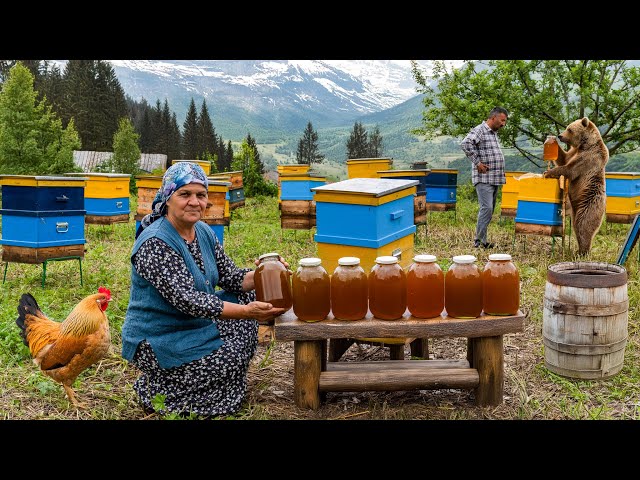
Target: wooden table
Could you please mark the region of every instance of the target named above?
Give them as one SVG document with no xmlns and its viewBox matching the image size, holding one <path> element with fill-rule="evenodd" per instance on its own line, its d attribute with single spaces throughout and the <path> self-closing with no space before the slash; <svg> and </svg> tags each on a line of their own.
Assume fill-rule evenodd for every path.
<svg viewBox="0 0 640 480">
<path fill-rule="evenodd" d="M 421 389 L 457 388 L 474 390 L 476 404 L 482 406 L 502 404 L 504 378 L 503 355 L 503 334 L 521 332 L 524 328 L 524 314 L 520 311 L 514 316 L 483 316 L 473 319 L 459 319 L 448 317 L 444 311 L 441 316 L 430 319 L 420 319 L 410 316 L 407 311 L 402 319 L 392 321 L 375 318 L 369 313 L 365 319 L 354 321 L 335 320 L 331 315 L 321 322 L 309 323 L 298 320 L 291 310 L 275 319 L 274 332 L 276 341 L 294 341 L 294 400 L 300 408 L 318 409 L 325 392 L 332 391 L 352 392 L 359 391 L 387 391 Z M 448 337 L 468 337 L 467 360 L 401 360 L 354 362 L 327 362 L 326 352 L 327 340 L 336 339 L 368 337 L 384 338 L 405 337 L 425 338 Z"/>
</svg>

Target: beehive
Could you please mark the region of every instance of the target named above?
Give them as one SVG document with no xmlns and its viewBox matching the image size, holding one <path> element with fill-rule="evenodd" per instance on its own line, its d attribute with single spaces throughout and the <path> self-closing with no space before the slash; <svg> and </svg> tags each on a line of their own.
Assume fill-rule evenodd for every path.
<svg viewBox="0 0 640 480">
<path fill-rule="evenodd" d="M 243 184 L 243 171 L 230 171 L 228 172 L 222 172 L 210 175 L 209 178 L 230 182 L 229 193 L 229 209 L 231 210 L 245 205 L 245 198 Z"/>
<path fill-rule="evenodd" d="M 361 178 L 378 178 L 378 171 L 387 170 L 391 169 L 393 161 L 391 158 L 362 158 L 358 159 L 347 159 L 347 171 L 348 179 Z"/>
<path fill-rule="evenodd" d="M 144 215 L 151 214 L 152 208 L 152 204 L 158 190 L 161 186 L 163 177 L 161 176 L 140 175 L 134 177 L 136 181 L 137 191 L 137 210 L 134 218 L 136 222 L 136 232 Z"/>
<path fill-rule="evenodd" d="M 202 219 L 206 223 L 213 229 L 221 243 L 223 243 L 224 235 L 224 226 L 229 225 L 229 202 L 228 198 L 229 194 L 230 182 L 223 181 L 212 179 L 212 177 L 208 177 L 208 204 Z"/>
<path fill-rule="evenodd" d="M 289 165 L 277 165 L 278 179 L 278 201 L 280 206 L 282 193 L 281 192 L 281 176 L 284 174 L 296 174 L 301 173 L 303 174 L 309 172 L 311 166 L 307 164 L 291 164 Z"/>
<path fill-rule="evenodd" d="M 632 223 L 634 219 L 640 212 L 640 172 L 608 172 L 605 174 L 606 188 L 606 218 L 608 222 L 617 223 Z"/>
<path fill-rule="evenodd" d="M 65 176 L 76 177 L 84 177 L 87 179 L 84 191 L 86 215 L 85 216 L 85 223 L 90 224 L 111 224 L 129 221 L 130 207 L 129 184 L 131 175 L 127 174 L 90 172 L 91 173 L 66 173 Z"/>
<path fill-rule="evenodd" d="M 184 162 L 194 163 L 199 165 L 203 170 L 206 175 L 209 175 L 211 170 L 211 162 L 209 161 L 193 160 L 187 160 L 181 159 L 179 160 L 172 160 L 172 165 L 177 163 Z"/>
<path fill-rule="evenodd" d="M 317 243 L 318 255 L 328 271 L 333 271 L 337 265 L 338 258 L 342 256 L 359 256 L 363 268 L 372 268 L 375 258 L 382 255 L 394 255 L 398 257 L 401 265 L 405 268 L 411 263 L 413 255 L 414 237 L 416 230 L 413 214 L 413 199 L 419 182 L 415 180 L 381 179 L 376 178 L 355 178 L 314 188 L 316 207 L 316 224 L 317 232 L 314 237 Z"/>
<path fill-rule="evenodd" d="M 523 171 L 511 171 L 505 172 L 506 182 L 502 187 L 501 212 L 501 216 L 511 217 L 515 217 L 516 215 L 519 187 L 518 177 L 527 173 Z"/>
<path fill-rule="evenodd" d="M 84 245 L 86 241 L 84 232 L 85 220 L 85 207 L 84 191 L 86 183 L 86 177 L 29 176 L 25 175 L 2 175 L 0 179 L 2 187 L 2 238 L 0 242 L 3 246 L 2 260 L 8 262 L 33 263 L 42 263 L 49 259 L 69 257 L 84 257 Z"/>
<path fill-rule="evenodd" d="M 410 180 L 416 180 L 420 183 L 417 186 L 416 196 L 414 198 L 414 224 L 418 225 L 426 223 L 426 215 L 427 211 L 426 202 L 426 192 L 427 178 L 430 173 L 430 169 L 416 169 L 400 170 L 391 170 L 379 171 L 378 174 L 379 178 L 388 178 Z"/>
<path fill-rule="evenodd" d="M 310 173 L 284 173 L 279 176 L 281 186 L 280 191 L 280 207 L 281 227 L 293 229 L 309 229 L 316 225 L 316 208 L 314 198 L 315 192 L 310 189 L 326 184 L 326 178 L 322 176 Z"/>
<path fill-rule="evenodd" d="M 434 211 L 442 211 L 455 209 L 457 198 L 457 181 L 458 169 L 431 169 L 430 173 L 427 178 L 426 185 L 426 194 L 427 210 Z"/>
<path fill-rule="evenodd" d="M 531 233 L 555 236 L 563 235 L 563 195 L 564 191 L 561 187 L 564 181 L 564 176 L 560 179 L 544 178 L 540 175 L 523 178 L 519 176 L 519 188 L 517 210 L 515 220 L 515 233 Z"/>
</svg>

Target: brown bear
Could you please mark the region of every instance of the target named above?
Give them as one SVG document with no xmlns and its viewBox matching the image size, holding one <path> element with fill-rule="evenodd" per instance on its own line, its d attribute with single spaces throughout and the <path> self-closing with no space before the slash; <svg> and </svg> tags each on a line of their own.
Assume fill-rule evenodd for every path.
<svg viewBox="0 0 640 480">
<path fill-rule="evenodd" d="M 558 147 L 558 157 L 555 162 L 557 166 L 543 173 L 544 178 L 558 178 L 562 175 L 569 179 L 568 195 L 571 207 L 571 220 L 578 244 L 578 255 L 585 255 L 590 251 L 594 237 L 601 225 L 606 209 L 605 168 L 609 158 L 609 152 L 596 125 L 586 117 L 570 123 L 564 132 L 558 135 L 558 139 L 570 146 L 568 152 Z"/>
</svg>

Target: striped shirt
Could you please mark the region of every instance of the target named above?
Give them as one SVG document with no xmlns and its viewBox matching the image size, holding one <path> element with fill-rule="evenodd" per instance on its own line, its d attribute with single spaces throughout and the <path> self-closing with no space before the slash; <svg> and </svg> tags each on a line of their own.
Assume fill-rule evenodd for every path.
<svg viewBox="0 0 640 480">
<path fill-rule="evenodd" d="M 472 162 L 472 181 L 473 185 L 480 183 L 486 183 L 494 185 L 506 184 L 505 169 L 505 160 L 499 144 L 497 134 L 484 121 L 472 129 L 462 141 L 460 145 L 465 154 Z M 490 169 L 485 173 L 478 172 L 477 165 L 480 161 Z"/>
</svg>

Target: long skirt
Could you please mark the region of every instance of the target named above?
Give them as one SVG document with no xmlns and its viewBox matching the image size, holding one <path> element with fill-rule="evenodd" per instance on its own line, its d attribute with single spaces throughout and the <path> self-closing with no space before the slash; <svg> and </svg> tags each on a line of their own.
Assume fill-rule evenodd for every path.
<svg viewBox="0 0 640 480">
<path fill-rule="evenodd" d="M 150 344 L 146 341 L 141 342 L 133 358 L 133 363 L 141 372 L 133 386 L 144 408 L 161 414 L 174 413 L 185 415 L 191 413 L 203 416 L 231 415 L 237 412 L 241 407 L 246 395 L 248 367 L 257 349 L 258 323 L 252 319 L 217 319 L 217 325 L 224 344 L 219 349 L 204 357 L 179 366 L 166 369 L 160 367 Z M 238 295 L 238 303 L 245 304 L 256 299 L 253 291 Z"/>
</svg>

